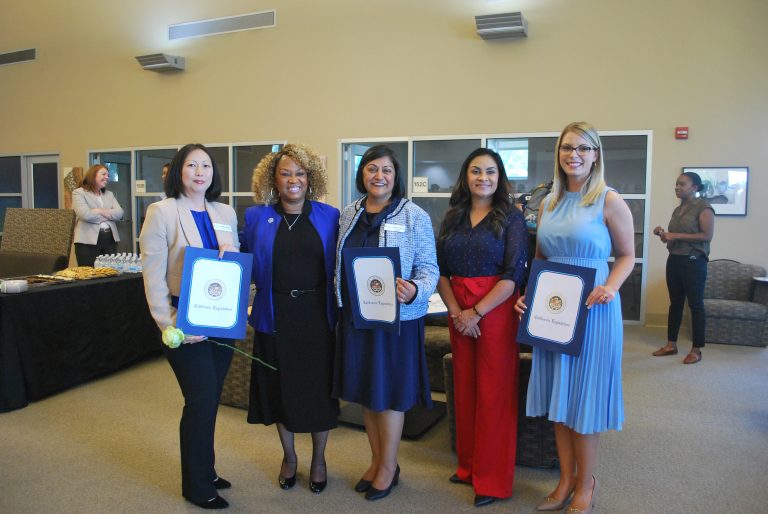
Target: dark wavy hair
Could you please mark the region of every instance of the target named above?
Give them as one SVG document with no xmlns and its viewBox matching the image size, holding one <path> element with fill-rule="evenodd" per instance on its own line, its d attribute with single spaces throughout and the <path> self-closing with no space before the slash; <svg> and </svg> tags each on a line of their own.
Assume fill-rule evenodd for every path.
<svg viewBox="0 0 768 514">
<path fill-rule="evenodd" d="M 205 195 L 205 199 L 209 201 L 215 201 L 220 197 L 222 190 L 221 181 L 216 163 L 214 159 L 207 148 L 203 144 L 192 143 L 184 146 L 176 153 L 171 162 L 169 171 L 164 184 L 164 192 L 168 198 L 177 198 L 183 194 L 184 188 L 182 180 L 182 171 L 185 160 L 190 153 L 195 150 L 201 150 L 205 152 L 211 161 L 213 172 L 211 184 L 206 191 Z"/>
<path fill-rule="evenodd" d="M 372 161 L 384 157 L 388 157 L 392 162 L 395 170 L 394 183 L 392 194 L 392 198 L 401 198 L 404 194 L 404 190 L 401 171 L 401 167 L 396 155 L 390 147 L 385 145 L 377 145 L 368 149 L 362 157 L 357 169 L 356 178 L 356 186 L 358 191 L 362 194 L 367 194 L 363 178 L 365 166 Z"/>
<path fill-rule="evenodd" d="M 486 155 L 491 157 L 495 162 L 498 172 L 498 183 L 497 188 L 492 197 L 491 223 L 497 238 L 502 236 L 507 217 L 514 207 L 513 201 L 511 199 L 513 188 L 507 177 L 503 161 L 499 154 L 492 150 L 485 148 L 478 148 L 469 154 L 462 165 L 460 174 L 452 192 L 449 203 L 449 208 L 443 220 L 438 238 L 444 240 L 450 237 L 469 216 L 472 203 L 472 199 L 467 182 L 468 170 L 471 161 L 477 157 Z"/>
</svg>

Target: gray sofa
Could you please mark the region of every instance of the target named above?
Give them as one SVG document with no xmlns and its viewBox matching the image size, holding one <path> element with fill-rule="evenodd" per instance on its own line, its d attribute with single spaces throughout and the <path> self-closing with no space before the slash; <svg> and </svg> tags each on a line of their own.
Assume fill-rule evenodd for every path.
<svg viewBox="0 0 768 514">
<path fill-rule="evenodd" d="M 764 347 L 768 345 L 768 283 L 755 281 L 753 277 L 766 277 L 766 270 L 759 266 L 744 264 L 731 260 L 722 259 L 708 262 L 708 273 L 704 296 L 706 319 L 705 342 L 726 344 L 756 346 Z M 689 313 L 686 308 L 686 314 L 689 319 Z"/>
<path fill-rule="evenodd" d="M 451 352 L 449 333 L 447 323 L 448 318 L 446 314 L 440 315 L 428 315 L 425 319 L 425 351 L 431 391 L 445 392 L 445 386 L 443 378 L 443 357 Z"/>
</svg>

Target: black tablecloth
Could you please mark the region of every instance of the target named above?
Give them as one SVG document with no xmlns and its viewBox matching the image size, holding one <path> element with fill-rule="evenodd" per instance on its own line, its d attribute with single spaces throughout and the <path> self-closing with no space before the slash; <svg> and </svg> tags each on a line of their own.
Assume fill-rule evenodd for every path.
<svg viewBox="0 0 768 514">
<path fill-rule="evenodd" d="M 0 294 L 0 412 L 21 408 L 33 401 L 121 368 L 148 355 L 161 352 L 160 332 L 150 315 L 145 297 L 141 275 L 129 274 L 117 277 L 37 287 L 21 294 Z"/>
</svg>

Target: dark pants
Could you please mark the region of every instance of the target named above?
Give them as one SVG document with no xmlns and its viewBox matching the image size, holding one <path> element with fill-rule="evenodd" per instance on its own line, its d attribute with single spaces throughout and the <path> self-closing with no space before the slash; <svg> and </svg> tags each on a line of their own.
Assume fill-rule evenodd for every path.
<svg viewBox="0 0 768 514">
<path fill-rule="evenodd" d="M 218 495 L 213 483 L 217 476 L 215 469 L 214 438 L 216 417 L 224 380 L 232 359 L 233 351 L 209 341 L 193 344 L 184 344 L 174 350 L 164 346 L 164 352 L 174 372 L 183 394 L 185 402 L 180 424 L 180 434 L 182 493 L 185 498 L 195 502 L 204 502 Z M 227 339 L 217 340 L 234 346 L 234 341 Z"/>
<path fill-rule="evenodd" d="M 117 244 L 112 234 L 111 230 L 100 230 L 96 245 L 92 245 L 83 243 L 75 243 L 75 253 L 78 266 L 93 266 L 96 258 L 100 255 L 111 254 L 116 253 L 117 248 Z"/>
<path fill-rule="evenodd" d="M 692 331 L 693 347 L 700 348 L 704 346 L 705 322 L 705 312 L 703 300 L 704 291 L 707 274 L 707 259 L 702 256 L 674 255 L 669 255 L 666 267 L 666 279 L 670 300 L 670 304 L 668 316 L 668 341 L 676 342 L 683 314 L 684 305 L 687 297 L 692 319 Z"/>
</svg>

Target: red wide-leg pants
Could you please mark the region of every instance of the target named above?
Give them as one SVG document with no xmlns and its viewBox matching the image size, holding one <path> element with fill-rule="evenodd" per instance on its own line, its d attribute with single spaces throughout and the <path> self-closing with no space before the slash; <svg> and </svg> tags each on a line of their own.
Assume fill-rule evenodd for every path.
<svg viewBox="0 0 768 514">
<path fill-rule="evenodd" d="M 512 496 L 515 465 L 517 428 L 519 353 L 516 337 L 518 319 L 513 307 L 518 295 L 516 294 L 486 314 L 479 322 L 481 336 L 476 339 L 462 335 L 449 323 L 453 361 L 456 428 L 457 474 L 460 479 L 472 483 L 476 494 L 504 498 Z M 451 280 L 452 290 L 461 309 L 470 309 L 488 293 L 499 280 L 498 276 L 465 278 L 453 276 Z"/>
</svg>

